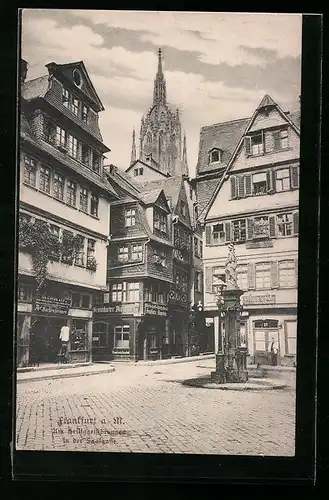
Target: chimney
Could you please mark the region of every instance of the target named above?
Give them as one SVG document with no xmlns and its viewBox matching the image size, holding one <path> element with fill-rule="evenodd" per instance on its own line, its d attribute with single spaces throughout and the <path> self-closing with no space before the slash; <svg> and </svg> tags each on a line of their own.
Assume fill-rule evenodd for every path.
<svg viewBox="0 0 329 500">
<path fill-rule="evenodd" d="M 23 59 L 21 59 L 20 64 L 20 72 L 21 84 L 25 83 L 26 78 L 27 74 L 27 70 L 28 62 Z"/>
</svg>

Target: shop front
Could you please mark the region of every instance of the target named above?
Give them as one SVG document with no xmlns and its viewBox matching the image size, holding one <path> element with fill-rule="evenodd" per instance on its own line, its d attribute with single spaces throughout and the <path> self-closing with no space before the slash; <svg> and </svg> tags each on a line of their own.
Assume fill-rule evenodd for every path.
<svg viewBox="0 0 329 500">
<path fill-rule="evenodd" d="M 169 306 L 170 332 L 169 337 L 169 347 L 170 357 L 182 357 L 189 356 L 190 341 L 189 334 L 189 328 L 190 312 L 188 308 L 188 304 L 178 303 L 171 303 L 170 301 Z"/>
<path fill-rule="evenodd" d="M 153 360 L 162 359 L 168 357 L 169 335 L 168 316 L 168 308 L 167 304 L 146 301 L 148 302 L 144 302 L 144 312 L 138 330 L 138 335 L 137 339 L 138 345 L 138 360 Z"/>
<path fill-rule="evenodd" d="M 61 362 L 71 363 L 91 361 L 90 337 L 92 318 L 92 311 L 82 311 L 71 308 L 71 299 L 47 295 L 35 295 L 32 299 L 32 293 L 29 302 L 21 302 L 19 296 L 17 316 L 17 363 L 19 367 L 34 366 L 42 364 L 53 364 Z"/>
</svg>

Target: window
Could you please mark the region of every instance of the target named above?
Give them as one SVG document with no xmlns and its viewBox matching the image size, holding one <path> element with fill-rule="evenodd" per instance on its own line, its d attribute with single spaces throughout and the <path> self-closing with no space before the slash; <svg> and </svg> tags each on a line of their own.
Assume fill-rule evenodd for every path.
<svg viewBox="0 0 329 500">
<path fill-rule="evenodd" d="M 154 259 L 154 263 L 161 265 L 162 267 L 166 267 L 166 252 L 163 250 L 158 249 L 154 249 L 153 253 Z"/>
<path fill-rule="evenodd" d="M 209 154 L 209 163 L 220 162 L 220 150 L 216 149 L 213 149 Z"/>
<path fill-rule="evenodd" d="M 143 167 L 139 168 L 134 169 L 134 176 L 144 175 L 143 174 L 143 169 L 144 171 Z"/>
<path fill-rule="evenodd" d="M 81 308 L 84 309 L 88 309 L 90 308 L 91 298 L 89 294 L 81 294 Z"/>
<path fill-rule="evenodd" d="M 262 216 L 258 217 L 253 218 L 253 237 L 256 238 L 269 237 L 269 218 L 266 216 Z"/>
<path fill-rule="evenodd" d="M 122 283 L 118 283 L 116 284 L 112 284 L 111 288 L 112 294 L 112 302 L 122 302 L 123 300 L 123 287 Z"/>
<path fill-rule="evenodd" d="M 198 257 L 199 257 L 199 241 L 197 237 L 194 237 L 194 255 Z"/>
<path fill-rule="evenodd" d="M 278 192 L 290 190 L 290 172 L 289 168 L 285 168 L 285 169 L 276 170 L 275 173 L 276 191 Z"/>
<path fill-rule="evenodd" d="M 32 289 L 30 285 L 23 284 L 19 284 L 18 289 L 18 299 L 19 301 L 28 302 L 32 301 Z"/>
<path fill-rule="evenodd" d="M 85 212 L 88 212 L 88 190 L 85 188 L 81 188 L 80 193 L 80 209 Z"/>
<path fill-rule="evenodd" d="M 237 280 L 239 289 L 244 290 L 248 290 L 248 280 L 247 269 L 247 265 L 241 265 L 237 267 Z"/>
<path fill-rule="evenodd" d="M 89 267 L 94 260 L 95 258 L 95 249 L 96 241 L 92 239 L 88 239 L 87 242 L 87 267 Z"/>
<path fill-rule="evenodd" d="M 93 151 L 92 152 L 92 169 L 97 173 L 101 172 L 100 171 L 100 156 L 97 152 Z"/>
<path fill-rule="evenodd" d="M 294 260 L 287 260 L 285 261 L 280 261 L 279 264 L 279 279 L 280 287 L 287 288 L 291 288 L 296 286 L 296 279 L 295 264 Z"/>
<path fill-rule="evenodd" d="M 56 145 L 62 148 L 66 149 L 66 131 L 62 128 L 58 126 L 56 128 Z"/>
<path fill-rule="evenodd" d="M 85 239 L 83 236 L 79 235 L 75 236 L 77 237 L 78 243 L 76 252 L 75 257 L 75 264 L 79 266 L 84 266 L 84 253 Z"/>
<path fill-rule="evenodd" d="M 271 288 L 271 274 L 270 263 L 257 263 L 255 266 L 256 284 L 256 288 L 259 289 L 267 289 Z"/>
<path fill-rule="evenodd" d="M 123 324 L 121 325 L 116 325 L 114 328 L 114 348 L 116 348 L 129 349 L 130 329 L 130 328 L 129 324 Z"/>
<path fill-rule="evenodd" d="M 296 348 L 297 326 L 297 322 L 295 321 L 285 321 L 286 344 L 286 353 L 290 355 L 296 355 Z"/>
<path fill-rule="evenodd" d="M 118 261 L 121 262 L 127 262 L 129 259 L 128 246 L 119 246 L 118 249 Z"/>
<path fill-rule="evenodd" d="M 97 195 L 92 194 L 91 197 L 91 209 L 90 211 L 92 216 L 98 217 L 98 213 L 99 199 Z"/>
<path fill-rule="evenodd" d="M 258 155 L 263 154 L 264 150 L 263 138 L 263 134 L 262 132 L 249 137 L 246 137 L 247 144 L 246 148 L 247 154 L 255 156 L 256 155 Z"/>
<path fill-rule="evenodd" d="M 182 290 L 183 292 L 187 292 L 187 273 L 181 270 L 176 270 L 176 272 L 174 280 L 178 288 Z"/>
<path fill-rule="evenodd" d="M 142 245 L 132 244 L 131 251 L 131 259 L 134 260 L 138 260 L 136 261 L 142 260 L 143 256 L 143 247 Z"/>
<path fill-rule="evenodd" d="M 77 188 L 76 183 L 70 180 L 68 180 L 67 183 L 67 203 L 72 206 L 76 206 L 76 194 Z"/>
<path fill-rule="evenodd" d="M 235 242 L 244 241 L 246 240 L 246 221 L 247 220 L 243 219 L 241 220 L 233 221 L 232 224 L 233 241 Z"/>
<path fill-rule="evenodd" d="M 74 308 L 80 308 L 80 294 L 78 293 L 72 293 L 71 298 L 71 307 Z"/>
<path fill-rule="evenodd" d="M 50 228 L 50 233 L 56 237 L 58 242 L 60 239 L 60 227 L 56 225 L 52 224 L 50 224 L 49 230 Z M 54 248 L 51 252 L 51 260 L 54 260 L 59 261 L 60 257 L 60 256 L 59 247 L 57 252 Z"/>
<path fill-rule="evenodd" d="M 30 185 L 31 186 L 36 187 L 36 163 L 34 159 L 25 156 L 24 159 L 24 164 L 25 168 L 24 173 L 24 182 Z"/>
<path fill-rule="evenodd" d="M 107 303 L 104 299 L 104 294 L 100 293 L 95 293 L 94 295 L 93 293 L 92 302 L 94 306 L 104 305 L 102 304 Z"/>
<path fill-rule="evenodd" d="M 89 148 L 86 144 L 82 144 L 81 153 L 81 158 L 83 163 L 87 165 L 89 165 Z"/>
<path fill-rule="evenodd" d="M 135 209 L 127 209 L 129 210 L 125 210 L 125 227 L 134 226 L 136 222 L 136 213 Z"/>
<path fill-rule="evenodd" d="M 71 294 L 71 307 L 74 308 L 90 309 L 91 302 L 91 298 L 90 294 L 81 294 L 75 292 Z"/>
<path fill-rule="evenodd" d="M 265 194 L 267 190 L 266 174 L 264 171 L 263 173 L 253 174 L 252 177 L 252 191 L 253 195 L 260 195 Z"/>
<path fill-rule="evenodd" d="M 67 264 L 72 264 L 73 262 L 73 253 L 71 250 L 67 250 L 67 253 L 62 253 L 62 261 Z M 64 246 L 72 240 L 73 236 L 73 232 L 64 229 L 63 232 L 63 242 Z M 68 244 L 68 248 L 71 248 L 71 246 L 72 245 Z"/>
<path fill-rule="evenodd" d="M 89 110 L 87 106 L 83 105 L 82 106 L 82 121 L 86 123 L 88 123 L 88 116 Z"/>
<path fill-rule="evenodd" d="M 199 255 L 202 260 L 203 257 L 203 243 L 201 239 L 199 242 L 200 246 Z"/>
<path fill-rule="evenodd" d="M 69 133 L 68 140 L 68 148 L 70 156 L 77 158 L 78 154 L 78 142 L 77 138 L 76 138 L 70 134 Z"/>
<path fill-rule="evenodd" d="M 127 294 L 127 302 L 138 302 L 139 300 L 139 282 L 130 282 L 128 283 Z"/>
<path fill-rule="evenodd" d="M 108 328 L 107 323 L 103 322 L 96 322 L 98 323 L 93 323 L 93 330 L 92 343 L 93 347 L 107 347 L 108 343 L 108 336 L 107 332 Z"/>
<path fill-rule="evenodd" d="M 39 180 L 40 190 L 46 193 L 50 194 L 50 171 L 49 169 L 45 167 L 41 167 L 40 170 L 40 178 Z"/>
<path fill-rule="evenodd" d="M 71 102 L 71 104 L 70 108 L 73 113 L 77 116 L 79 115 L 79 100 L 75 98 L 73 98 Z"/>
<path fill-rule="evenodd" d="M 289 148 L 288 147 L 288 129 L 284 130 L 282 130 L 279 132 L 280 144 L 281 149 Z"/>
<path fill-rule="evenodd" d="M 64 196 L 64 177 L 57 173 L 54 173 L 53 188 L 53 193 L 54 197 L 60 200 L 63 200 Z"/>
<path fill-rule="evenodd" d="M 185 218 L 186 215 L 186 206 L 185 202 L 181 201 L 180 203 L 180 207 L 181 213 Z"/>
<path fill-rule="evenodd" d="M 254 332 L 255 344 L 255 351 L 266 351 L 266 341 L 265 337 L 266 335 L 265 331 L 260 330 L 260 331 L 255 330 Z"/>
<path fill-rule="evenodd" d="M 64 88 L 62 90 L 62 102 L 65 107 L 68 107 L 69 105 L 70 95 L 68 90 Z"/>
<path fill-rule="evenodd" d="M 86 350 L 87 346 L 87 320 L 73 319 L 72 322 L 72 328 L 70 338 L 70 347 L 72 351 Z"/>
<path fill-rule="evenodd" d="M 167 231 L 167 218 L 165 214 L 162 214 L 158 212 L 154 211 L 154 227 L 162 232 L 166 233 Z"/>
<path fill-rule="evenodd" d="M 286 214 L 277 215 L 277 224 L 278 236 L 280 237 L 291 236 L 293 233 L 293 222 L 292 213 L 284 213 Z"/>
<path fill-rule="evenodd" d="M 224 225 L 225 224 L 222 223 L 212 226 L 212 238 L 213 244 L 225 243 L 225 236 Z"/>
<path fill-rule="evenodd" d="M 201 273 L 197 271 L 195 271 L 195 291 L 200 292 L 201 292 Z"/>
</svg>

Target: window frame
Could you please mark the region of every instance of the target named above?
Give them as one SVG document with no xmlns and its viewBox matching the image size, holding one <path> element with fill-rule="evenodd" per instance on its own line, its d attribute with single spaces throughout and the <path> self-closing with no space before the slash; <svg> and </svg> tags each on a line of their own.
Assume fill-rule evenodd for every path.
<svg viewBox="0 0 329 500">
<path fill-rule="evenodd" d="M 275 219 L 276 225 L 276 237 L 279 238 L 294 236 L 293 229 L 293 212 L 288 212 L 280 214 L 276 214 L 276 221 Z M 279 218 L 281 217 L 285 217 L 290 216 L 290 220 L 279 222 Z M 280 234 L 281 227 L 282 228 L 284 228 L 283 233 L 285 234 Z M 289 228 L 290 226 L 290 234 L 287 234 L 287 228 Z"/>
<path fill-rule="evenodd" d="M 246 218 L 241 218 L 243 219 L 239 219 L 233 220 L 231 221 L 231 225 L 232 241 L 235 243 L 245 242 L 247 238 L 247 225 Z M 238 229 L 240 237 L 237 240 L 235 237 L 235 224 L 236 224 L 239 223 L 239 227 Z M 242 232 L 243 230 L 244 232 L 244 237 L 241 236 Z M 244 223 L 244 228 L 241 228 L 241 224 L 242 226 Z"/>
<path fill-rule="evenodd" d="M 136 225 L 136 210 L 135 208 L 131 208 L 129 209 L 125 209 L 124 213 L 125 221 L 125 227 L 132 227 Z"/>
<path fill-rule="evenodd" d="M 79 208 L 82 212 L 87 213 L 88 213 L 89 203 L 89 189 L 82 186 L 80 186 L 79 206 Z M 83 203 L 82 204 L 82 200 L 86 201 L 86 206 L 83 201 Z M 83 207 L 87 206 L 86 207 L 86 208 Z"/>
<path fill-rule="evenodd" d="M 271 285 L 271 262 L 267 262 L 263 261 L 265 262 L 256 262 L 255 265 L 255 289 L 258 290 L 268 290 L 272 288 Z M 266 275 L 266 281 L 263 276 L 261 277 L 262 281 L 262 285 L 260 287 L 258 281 L 260 278 L 259 274 L 261 270 L 264 273 L 268 273 L 268 275 Z M 268 286 L 264 286 L 264 281 L 268 282 Z M 265 269 L 260 269 L 260 265 L 261 266 L 265 267 Z"/>
<path fill-rule="evenodd" d="M 39 175 L 39 188 L 42 192 L 50 195 L 51 193 L 51 169 L 43 165 L 41 165 Z M 48 186 L 47 190 L 46 186 Z"/>
<path fill-rule="evenodd" d="M 36 160 L 26 155 L 24 155 L 24 183 L 32 187 L 36 188 L 37 184 L 37 164 Z M 33 174 L 34 182 L 31 182 L 31 174 Z"/>
<path fill-rule="evenodd" d="M 54 198 L 60 201 L 64 201 L 65 182 L 65 178 L 62 174 L 57 171 L 53 172 L 52 192 L 53 198 Z"/>
<path fill-rule="evenodd" d="M 289 289 L 298 287 L 297 286 L 296 271 L 295 264 L 295 260 L 293 259 L 286 259 L 278 261 L 278 274 L 279 284 L 280 288 Z M 283 282 L 285 280 L 282 280 L 283 276 L 282 277 L 282 272 L 284 268 L 282 270 L 282 265 L 289 263 L 290 265 L 291 266 L 285 269 L 291 270 L 291 274 L 287 276 L 293 279 L 288 284 Z"/>
<path fill-rule="evenodd" d="M 66 203 L 72 207 L 76 207 L 77 195 L 77 184 L 76 182 L 71 180 L 72 179 L 67 179 L 66 190 Z M 74 202 L 73 204 L 72 199 L 73 198 Z"/>
<path fill-rule="evenodd" d="M 90 213 L 93 217 L 97 217 L 98 219 L 99 209 L 99 197 L 97 194 L 93 193 L 91 193 L 90 202 Z"/>
<path fill-rule="evenodd" d="M 280 168 L 275 170 L 275 192 L 283 192 L 290 191 L 291 189 L 290 169 L 289 166 L 288 167 Z M 287 172 L 287 176 L 278 178 L 277 176 L 279 172 L 283 172 L 285 171 Z M 284 188 L 283 184 L 285 179 L 288 179 L 288 187 Z M 278 185 L 279 181 L 281 181 L 282 189 L 278 189 Z"/>
</svg>

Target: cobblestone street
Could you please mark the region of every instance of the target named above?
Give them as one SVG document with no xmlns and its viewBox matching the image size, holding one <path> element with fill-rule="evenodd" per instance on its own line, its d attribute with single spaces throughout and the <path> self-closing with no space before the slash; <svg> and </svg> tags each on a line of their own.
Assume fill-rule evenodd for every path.
<svg viewBox="0 0 329 500">
<path fill-rule="evenodd" d="M 16 447 L 20 450 L 56 450 L 170 453 L 191 453 L 288 456 L 294 455 L 295 374 L 289 371 L 279 375 L 289 384 L 285 389 L 268 391 L 227 391 L 188 387 L 181 384 L 182 380 L 208 374 L 214 367 L 214 360 L 199 361 L 159 366 L 135 366 L 123 363 L 114 364 L 116 372 L 92 376 L 18 383 L 17 391 Z"/>
</svg>

